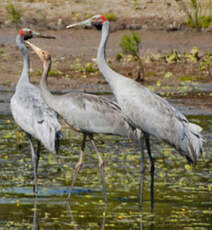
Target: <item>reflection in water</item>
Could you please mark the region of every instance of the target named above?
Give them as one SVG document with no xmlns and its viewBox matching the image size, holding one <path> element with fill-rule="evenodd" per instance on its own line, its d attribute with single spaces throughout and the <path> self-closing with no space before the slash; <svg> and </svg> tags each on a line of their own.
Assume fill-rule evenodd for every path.
<svg viewBox="0 0 212 230">
<path fill-rule="evenodd" d="M 66 201 L 67 207 L 68 208 L 72 223 L 72 225 L 74 228 L 74 230 L 82 229 L 84 229 L 79 226 L 79 225 L 76 221 L 74 217 L 72 209 L 69 201 Z M 106 223 L 107 209 L 108 207 L 106 203 L 104 206 L 104 208 L 102 214 L 102 220 L 100 228 L 100 230 L 104 230 L 105 228 Z M 143 230 L 143 216 L 142 212 L 143 211 L 139 212 L 139 219 L 138 217 L 139 221 L 138 222 L 139 230 Z M 150 217 L 150 221 L 149 219 L 150 224 L 149 226 L 149 230 L 154 230 L 154 214 L 153 212 L 151 216 Z"/>
<path fill-rule="evenodd" d="M 40 229 L 38 217 L 38 199 L 36 195 L 33 200 L 33 215 L 32 230 L 38 230 Z M 71 207 L 70 202 L 66 201 L 65 202 L 66 205 L 64 207 L 66 206 L 70 215 L 71 219 L 71 226 L 75 228 L 73 229 L 76 230 L 81 229 L 79 225 L 75 220 Z M 102 220 L 100 228 L 100 230 L 104 230 L 105 229 L 106 217 L 107 205 L 104 205 L 104 208 L 102 214 Z M 142 224 L 141 227 L 140 229 L 142 229 Z"/>
<path fill-rule="evenodd" d="M 150 176 L 149 169 L 145 178 L 144 203 L 142 212 L 138 211 L 138 179 L 140 175 L 140 155 L 134 144 L 122 138 L 116 138 L 104 137 L 104 144 L 97 136 L 97 142 L 106 162 L 106 172 L 109 189 L 108 194 L 110 199 L 105 210 L 102 201 L 102 193 L 99 184 L 99 179 L 96 173 L 96 157 L 89 149 L 86 153 L 89 157 L 85 164 L 80 177 L 72 199 L 72 209 L 67 209 L 67 205 L 64 201 L 71 181 L 72 170 L 78 156 L 78 144 L 82 138 L 77 134 L 66 132 L 61 146 L 62 148 L 59 156 L 61 172 L 59 172 L 54 158 L 44 150 L 39 173 L 40 192 L 39 197 L 34 199 L 31 187 L 31 161 L 26 144 L 26 138 L 22 136 L 9 115 L 9 109 L 5 110 L 8 103 L 4 98 L 9 93 L 5 92 L 2 96 L 3 99 L 0 104 L 0 229 L 68 229 L 117 229 L 126 230 L 131 229 L 154 230 L 154 225 L 159 230 L 170 229 L 174 230 L 181 229 L 212 229 L 212 204 L 211 197 L 212 185 L 211 181 L 212 175 L 212 141 L 212 115 L 194 115 L 188 117 L 190 121 L 198 124 L 203 127 L 203 135 L 205 140 L 204 147 L 206 159 L 200 159 L 197 165 L 192 168 L 184 163 L 184 159 L 176 155 L 175 151 L 164 144 L 160 144 L 154 139 L 154 156 L 157 165 L 155 175 L 155 204 L 154 213 L 151 213 L 150 196 Z M 203 111 L 199 109 L 199 114 Z M 2 114 L 2 110 L 7 111 Z M 32 206 L 34 206 L 32 214 Z"/>
<path fill-rule="evenodd" d="M 74 230 L 78 230 L 78 224 L 76 222 L 72 212 L 71 206 L 69 201 L 66 202 L 67 206 L 67 207 L 69 211 L 70 215 L 74 228 Z M 104 230 L 105 228 L 106 218 L 107 204 L 105 204 L 104 207 L 104 211 L 102 213 L 102 220 L 100 230 Z"/>
<path fill-rule="evenodd" d="M 37 205 L 38 199 L 37 201 L 37 196 L 35 196 L 34 199 L 34 205 L 33 212 L 34 210 L 33 215 L 33 219 L 32 230 L 38 230 L 39 229 L 39 225 L 37 217 Z"/>
<path fill-rule="evenodd" d="M 75 230 L 79 229 L 76 227 L 78 226 L 76 222 L 75 221 L 74 217 L 72 213 L 71 207 L 69 201 L 65 202 L 67 203 L 67 207 L 70 213 L 71 220 L 73 224 L 74 228 L 74 230 Z"/>
</svg>

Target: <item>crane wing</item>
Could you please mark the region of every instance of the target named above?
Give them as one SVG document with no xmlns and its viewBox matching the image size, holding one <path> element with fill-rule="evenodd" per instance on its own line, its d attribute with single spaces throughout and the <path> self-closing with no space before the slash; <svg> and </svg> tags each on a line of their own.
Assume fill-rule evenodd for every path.
<svg viewBox="0 0 212 230">
<path fill-rule="evenodd" d="M 11 99 L 11 110 L 14 118 L 17 123 L 23 130 L 39 140 L 51 151 L 54 151 L 54 144 L 56 132 L 60 131 L 61 127 L 57 119 L 57 114 L 51 109 L 47 105 L 42 98 L 39 89 L 31 84 L 28 83 L 27 85 L 24 85 L 16 91 L 14 95 Z"/>
</svg>

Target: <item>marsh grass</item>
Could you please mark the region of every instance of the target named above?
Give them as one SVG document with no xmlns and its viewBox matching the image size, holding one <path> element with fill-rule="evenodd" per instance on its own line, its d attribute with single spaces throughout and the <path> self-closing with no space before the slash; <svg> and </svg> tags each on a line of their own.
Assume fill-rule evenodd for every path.
<svg viewBox="0 0 212 230">
<path fill-rule="evenodd" d="M 72 70 L 75 70 L 73 71 L 79 72 L 83 74 L 82 76 L 85 77 L 87 77 L 87 74 L 95 74 L 99 72 L 98 67 L 97 69 L 97 64 L 92 62 L 88 62 L 84 64 L 82 63 L 81 59 L 77 58 L 76 57 L 75 63 L 70 66 Z"/>
<path fill-rule="evenodd" d="M 110 12 L 105 14 L 106 18 L 110 21 L 117 21 L 117 16 L 114 14 L 116 13 Z"/>
<path fill-rule="evenodd" d="M 211 26 L 212 24 L 212 1 L 190 0 L 188 5 L 187 3 L 186 5 L 185 0 L 175 0 L 176 2 L 182 10 L 183 10 L 187 17 L 187 24 L 194 28 L 200 29 L 201 28 L 207 28 Z"/>
<path fill-rule="evenodd" d="M 11 4 L 10 4 L 6 6 L 6 9 L 8 13 L 10 18 L 11 18 L 12 22 L 16 24 L 17 26 L 19 23 L 21 18 L 22 12 L 22 10 L 18 9 L 15 5 Z"/>
</svg>

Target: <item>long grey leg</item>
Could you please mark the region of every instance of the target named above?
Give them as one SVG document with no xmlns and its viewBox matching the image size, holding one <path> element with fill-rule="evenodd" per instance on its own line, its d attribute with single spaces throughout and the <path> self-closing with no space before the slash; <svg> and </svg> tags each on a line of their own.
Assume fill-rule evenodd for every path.
<svg viewBox="0 0 212 230">
<path fill-rule="evenodd" d="M 139 198 L 139 208 L 140 212 L 142 210 L 143 196 L 143 188 L 144 184 L 145 170 L 146 167 L 145 162 L 144 144 L 144 138 L 143 136 L 140 140 L 141 150 L 141 174 L 140 183 Z"/>
<path fill-rule="evenodd" d="M 37 145 L 36 158 L 36 173 L 37 173 L 39 165 L 40 155 L 41 149 L 41 145 L 40 141 L 37 141 Z"/>
<path fill-rule="evenodd" d="M 37 218 L 37 197 L 35 197 L 34 200 L 34 209 L 33 218 L 33 222 L 31 230 L 38 230 L 39 228 L 39 226 Z"/>
<path fill-rule="evenodd" d="M 99 164 L 99 168 L 101 173 L 101 178 L 103 186 L 104 199 L 105 203 L 107 202 L 106 187 L 105 177 L 104 166 L 104 162 L 100 155 L 98 150 L 93 139 L 93 136 L 92 135 L 88 136 L 90 137 L 90 140 L 92 144 L 97 155 L 98 160 Z"/>
<path fill-rule="evenodd" d="M 70 204 L 70 202 L 67 202 L 67 207 L 70 213 L 71 221 L 74 228 L 74 230 L 78 230 L 78 225 L 75 220 L 74 218 Z"/>
<path fill-rule="evenodd" d="M 32 159 L 33 166 L 34 178 L 34 182 L 33 191 L 36 195 L 38 191 L 37 180 L 37 173 L 39 160 L 40 152 L 40 144 L 38 140 L 38 148 L 36 153 L 35 153 L 32 141 L 31 135 L 28 134 L 28 136 L 27 134 L 30 146 Z"/>
<path fill-rule="evenodd" d="M 151 211 L 154 212 L 154 168 L 155 170 L 154 164 L 154 160 L 151 153 L 150 142 L 149 135 L 147 134 L 145 134 L 145 140 L 147 149 L 150 162 L 150 166 L 151 182 L 151 186 L 150 184 L 151 188 Z"/>
<path fill-rule="evenodd" d="M 83 157 L 85 146 L 86 139 L 87 135 L 85 134 L 83 134 L 83 138 L 81 148 L 79 157 L 78 161 L 75 166 L 75 170 L 73 175 L 72 182 L 69 193 L 67 198 L 70 199 L 72 194 L 73 187 L 75 183 L 77 176 L 81 167 L 82 167 L 83 161 Z"/>
<path fill-rule="evenodd" d="M 59 155 L 60 146 L 61 136 L 62 138 L 62 133 L 61 131 L 57 131 L 55 135 L 56 135 L 55 138 L 55 145 L 56 157 L 57 171 L 60 172 L 61 172 L 61 167 Z"/>
<path fill-rule="evenodd" d="M 104 209 L 102 221 L 100 230 L 104 230 L 105 229 L 106 215 L 107 208 L 107 204 L 105 204 Z"/>
</svg>

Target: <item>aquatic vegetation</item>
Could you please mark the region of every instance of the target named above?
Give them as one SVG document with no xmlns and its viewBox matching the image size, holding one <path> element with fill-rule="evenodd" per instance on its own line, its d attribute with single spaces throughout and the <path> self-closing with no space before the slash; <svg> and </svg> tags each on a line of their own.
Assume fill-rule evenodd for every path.
<svg viewBox="0 0 212 230">
<path fill-rule="evenodd" d="M 203 71 L 207 71 L 209 77 L 212 78 L 212 54 L 210 53 L 207 54 L 203 57 L 200 65 L 200 69 Z"/>
<path fill-rule="evenodd" d="M 78 57 L 75 61 L 75 63 L 71 65 L 71 69 L 75 70 L 74 71 L 83 73 L 82 77 L 87 77 L 87 74 L 95 74 L 99 72 L 97 65 L 97 63 L 95 62 L 88 62 L 84 64 L 81 63 L 81 59 L 79 58 Z"/>
<path fill-rule="evenodd" d="M 49 72 L 49 76 L 54 76 L 52 77 L 59 76 L 63 75 L 63 73 L 59 70 L 50 70 Z"/>
<path fill-rule="evenodd" d="M 167 72 L 164 76 L 164 78 L 172 78 L 173 77 L 173 73 L 171 72 Z"/>
<path fill-rule="evenodd" d="M 9 54 L 4 51 L 5 50 L 0 49 L 0 59 L 4 60 L 2 61 L 7 61 L 9 58 Z"/>
<path fill-rule="evenodd" d="M 193 115 L 187 118 L 203 127 L 203 134 L 206 141 L 204 145 L 205 149 L 204 158 L 199 160 L 198 164 L 193 167 L 187 164 L 185 159 L 176 154 L 175 150 L 164 143 L 160 143 L 152 137 L 154 158 L 156 163 L 155 174 L 155 211 L 153 216 L 150 210 L 150 183 L 149 162 L 147 161 L 144 192 L 144 206 L 141 214 L 138 210 L 138 201 L 140 170 L 140 146 L 124 138 L 112 136 L 96 135 L 95 139 L 100 152 L 105 161 L 105 169 L 108 195 L 109 201 L 106 207 L 103 202 L 102 189 L 97 159 L 89 141 L 85 150 L 84 165 L 80 172 L 73 193 L 71 202 L 67 203 L 65 199 L 68 192 L 75 164 L 78 158 L 82 135 L 71 130 L 63 124 L 64 130 L 64 135 L 61 145 L 61 150 L 57 157 L 43 149 L 40 161 L 38 181 L 39 185 L 38 199 L 34 199 L 32 191 L 32 168 L 31 158 L 25 136 L 17 127 L 11 117 L 7 115 L 0 115 L 0 122 L 0 221 L 0 228 L 7 229 L 73 229 L 99 229 L 103 226 L 107 229 L 139 229 L 141 225 L 145 229 L 156 228 L 160 230 L 165 229 L 181 229 L 186 227 L 196 229 L 210 229 L 212 212 L 211 199 L 212 184 L 210 180 L 212 176 L 212 160 L 211 143 L 212 119 L 211 115 Z M 188 85 L 183 85 L 188 92 Z"/>
<path fill-rule="evenodd" d="M 166 59 L 167 63 L 171 63 L 176 62 L 181 60 L 181 54 L 179 53 L 175 50 L 173 50 L 169 55 L 168 53 L 165 57 L 165 61 Z"/>
<path fill-rule="evenodd" d="M 188 82 L 197 81 L 201 79 L 200 76 L 186 75 L 184 75 L 179 78 L 181 81 Z"/>
</svg>

